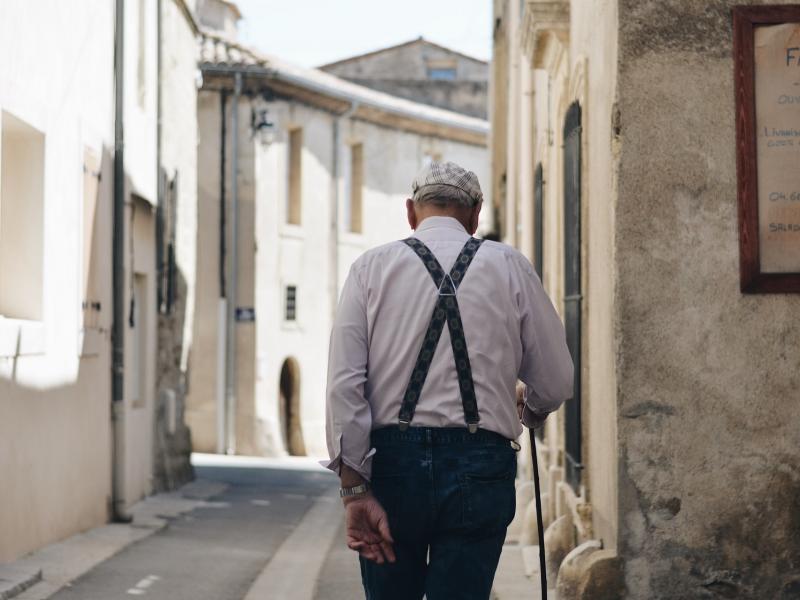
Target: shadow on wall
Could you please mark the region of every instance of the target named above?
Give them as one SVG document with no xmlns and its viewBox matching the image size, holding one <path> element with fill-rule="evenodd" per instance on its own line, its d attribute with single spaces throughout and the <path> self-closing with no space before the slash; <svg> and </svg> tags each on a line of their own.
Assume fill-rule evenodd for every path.
<svg viewBox="0 0 800 600">
<path fill-rule="evenodd" d="M 305 456 L 306 452 L 302 432 L 300 412 L 300 370 L 296 359 L 289 357 L 284 360 L 281 369 L 279 383 L 279 395 L 280 399 L 279 406 L 281 429 L 284 446 L 289 454 L 293 456 Z"/>
</svg>

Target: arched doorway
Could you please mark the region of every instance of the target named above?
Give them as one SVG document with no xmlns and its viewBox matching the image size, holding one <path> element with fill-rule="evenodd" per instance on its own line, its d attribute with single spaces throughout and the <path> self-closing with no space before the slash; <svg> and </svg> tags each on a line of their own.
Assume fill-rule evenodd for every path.
<svg viewBox="0 0 800 600">
<path fill-rule="evenodd" d="M 300 380 L 299 367 L 296 360 L 292 358 L 287 358 L 281 368 L 279 383 L 279 409 L 282 435 L 285 447 L 289 454 L 295 456 L 304 456 L 306 452 L 303 440 L 300 413 L 300 396 L 299 392 Z"/>
</svg>

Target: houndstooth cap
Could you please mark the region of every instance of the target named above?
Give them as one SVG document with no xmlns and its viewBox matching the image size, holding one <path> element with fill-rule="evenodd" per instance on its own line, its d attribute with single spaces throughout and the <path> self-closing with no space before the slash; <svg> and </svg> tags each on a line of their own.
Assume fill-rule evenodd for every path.
<svg viewBox="0 0 800 600">
<path fill-rule="evenodd" d="M 431 162 L 421 169 L 412 182 L 412 191 L 415 196 L 422 187 L 437 184 L 455 187 L 466 193 L 476 205 L 484 199 L 477 176 L 473 173 L 452 162 Z"/>
</svg>

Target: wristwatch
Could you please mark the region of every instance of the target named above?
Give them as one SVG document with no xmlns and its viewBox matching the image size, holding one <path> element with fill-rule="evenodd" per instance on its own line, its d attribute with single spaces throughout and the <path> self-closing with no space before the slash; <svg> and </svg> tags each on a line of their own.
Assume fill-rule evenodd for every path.
<svg viewBox="0 0 800 600">
<path fill-rule="evenodd" d="M 341 498 L 356 496 L 365 494 L 369 491 L 370 487 L 368 483 L 364 483 L 354 487 L 344 488 L 340 488 L 339 494 Z"/>
</svg>

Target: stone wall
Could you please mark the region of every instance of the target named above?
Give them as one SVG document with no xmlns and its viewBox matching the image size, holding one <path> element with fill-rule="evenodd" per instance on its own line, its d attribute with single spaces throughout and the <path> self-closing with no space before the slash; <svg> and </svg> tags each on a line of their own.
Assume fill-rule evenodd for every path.
<svg viewBox="0 0 800 600">
<path fill-rule="evenodd" d="M 420 38 L 412 42 L 349 59 L 321 67 L 325 71 L 353 82 L 400 97 L 486 119 L 489 69 L 486 63 L 429 42 Z M 428 66 L 445 66 L 451 63 L 456 69 L 456 80 L 429 79 Z"/>
<path fill-rule="evenodd" d="M 615 249 L 618 271 L 616 298 L 619 460 L 620 551 L 625 561 L 626 598 L 796 598 L 800 592 L 800 354 L 800 297 L 793 295 L 742 295 L 739 290 L 735 134 L 731 9 L 735 1 L 654 0 L 620 0 L 618 98 L 621 147 Z"/>
</svg>

